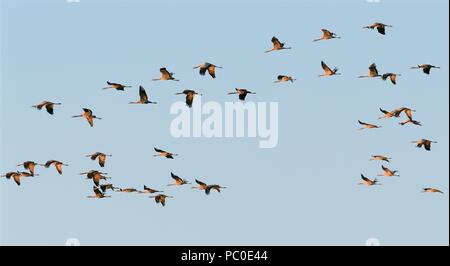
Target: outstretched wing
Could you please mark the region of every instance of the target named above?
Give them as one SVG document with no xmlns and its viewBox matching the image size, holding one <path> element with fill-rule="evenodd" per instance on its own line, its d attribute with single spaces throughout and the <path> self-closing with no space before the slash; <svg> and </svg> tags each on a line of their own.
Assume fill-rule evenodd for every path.
<svg viewBox="0 0 450 266">
<path fill-rule="evenodd" d="M 215 65 L 210 64 L 207 69 L 209 74 L 212 78 L 215 78 Z"/>
<path fill-rule="evenodd" d="M 170 72 L 164 67 L 162 68 L 160 68 L 160 72 L 162 75 L 166 75 L 170 76 Z"/>
<path fill-rule="evenodd" d="M 192 107 L 193 102 L 194 94 L 193 92 L 188 92 L 186 95 L 186 104 L 188 107 Z"/>
<path fill-rule="evenodd" d="M 175 181 L 182 182 L 183 181 L 180 177 L 176 175 L 171 172 L 171 176 Z"/>
<path fill-rule="evenodd" d="M 96 160 L 96 158 L 102 153 L 98 152 L 96 152 L 90 156 L 91 161 L 92 160 Z"/>
<path fill-rule="evenodd" d="M 377 25 L 376 30 L 377 28 L 377 30 L 380 34 L 385 35 L 385 26 L 383 25 Z"/>
<path fill-rule="evenodd" d="M 332 70 L 322 61 L 321 60 L 321 65 L 323 69 L 325 72 L 325 73 L 330 74 L 332 73 Z"/>
<path fill-rule="evenodd" d="M 99 164 L 102 168 L 103 167 L 105 166 L 106 156 L 105 154 L 100 154 L 99 159 Z"/>
<path fill-rule="evenodd" d="M 409 120 L 413 120 L 412 114 L 412 110 L 410 109 L 405 109 L 404 111 Z"/>
<path fill-rule="evenodd" d="M 93 114 L 92 110 L 91 110 L 87 108 L 82 108 L 85 113 L 86 113 L 90 116 L 94 115 Z"/>
<path fill-rule="evenodd" d="M 45 106 L 46 109 L 48 113 L 52 115 L 54 114 L 54 110 L 53 107 L 54 107 L 53 103 L 47 103 Z"/>
<path fill-rule="evenodd" d="M 86 118 L 90 126 L 93 127 L 93 118 L 91 115 Z"/>
<path fill-rule="evenodd" d="M 161 153 L 165 152 L 165 151 L 154 147 L 154 150 L 159 153 Z"/>
<path fill-rule="evenodd" d="M 397 75 L 395 74 L 391 74 L 390 77 L 391 82 L 395 85 L 396 85 L 396 81 Z"/>
<path fill-rule="evenodd" d="M 239 100 L 240 100 L 244 101 L 247 95 L 247 92 L 246 91 L 242 91 L 242 89 L 238 95 L 239 96 Z"/>
<path fill-rule="evenodd" d="M 104 196 L 104 194 L 100 191 L 98 187 L 93 187 L 93 190 L 96 196 L 97 197 L 99 198 Z"/>
<path fill-rule="evenodd" d="M 369 74 L 373 76 L 378 76 L 378 72 L 377 67 L 375 63 L 372 63 L 369 67 Z"/>
<path fill-rule="evenodd" d="M 15 182 L 19 187 L 20 185 L 20 180 L 21 174 L 16 174 L 12 175 L 12 176 Z"/>
<path fill-rule="evenodd" d="M 207 186 L 204 182 L 198 181 L 200 180 L 195 179 L 195 182 L 201 186 Z"/>
<path fill-rule="evenodd" d="M 332 37 L 332 33 L 326 29 L 321 29 L 322 33 L 323 31 L 323 36 L 324 38 L 328 38 Z"/>
<path fill-rule="evenodd" d="M 50 160 L 46 162 L 44 166 L 47 168 L 51 166 L 53 163 L 57 163 L 57 161 L 55 160 Z"/>
<path fill-rule="evenodd" d="M 283 45 L 274 35 L 271 40 L 273 44 L 274 48 L 282 48 L 283 46 Z"/>
<path fill-rule="evenodd" d="M 148 101 L 148 97 L 145 90 L 141 85 L 139 88 L 139 94 L 141 102 L 146 102 Z"/>
<path fill-rule="evenodd" d="M 371 180 L 363 175 L 362 173 L 361 176 L 362 180 L 366 181 L 367 182 L 371 182 Z"/>
<path fill-rule="evenodd" d="M 384 109 L 380 108 L 379 109 L 382 113 L 386 114 L 390 113 L 386 110 L 382 110 Z"/>
<path fill-rule="evenodd" d="M 363 122 L 359 120 L 358 119 L 358 123 L 362 125 L 370 125 L 367 123 Z"/>
</svg>

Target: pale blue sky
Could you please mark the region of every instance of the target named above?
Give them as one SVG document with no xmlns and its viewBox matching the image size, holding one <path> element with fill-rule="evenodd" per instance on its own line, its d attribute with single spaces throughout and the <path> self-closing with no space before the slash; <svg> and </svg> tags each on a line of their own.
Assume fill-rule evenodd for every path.
<svg viewBox="0 0 450 266">
<path fill-rule="evenodd" d="M 76 237 L 85 245 L 362 245 L 368 238 L 377 237 L 383 245 L 449 245 L 449 209 L 448 46 L 448 1 L 383 0 L 376 4 L 361 0 L 335 1 L 117 1 L 85 0 L 70 4 L 63 0 L 42 1 L 1 0 L 1 134 L 0 173 L 15 171 L 17 163 L 29 160 L 44 162 L 49 159 L 57 159 L 69 164 L 60 177 L 54 169 L 37 168 L 38 177 L 25 179 L 19 188 L 10 180 L 0 179 L 0 245 L 62 245 L 68 237 Z M 201 100 L 224 102 L 234 98 L 225 94 L 236 87 L 244 87 L 256 92 L 249 100 L 279 102 L 279 143 L 275 149 L 258 149 L 258 139 L 203 138 L 177 139 L 170 136 L 169 126 L 174 116 L 169 113 L 171 103 L 181 100 L 174 93 L 190 87 L 206 94 Z M 164 190 L 175 197 L 163 208 L 144 195 L 113 194 L 113 199 L 90 200 L 85 197 L 92 194 L 92 183 L 77 174 L 85 170 L 98 169 L 98 165 L 83 156 L 96 151 L 113 154 L 104 170 L 113 177 L 112 181 L 116 186 L 141 188 L 143 184 Z M 370 187 L 357 186 L 361 172 L 372 178 L 381 171 L 381 163 L 368 161 L 371 154 L 387 154 L 394 158 L 388 167 L 400 170 L 400 178 L 380 178 L 382 186 Z M 230 187 L 219 194 L 205 195 L 187 187 L 167 188 L 171 171 L 192 181 L 196 178 Z M 412 107 L 424 127 L 399 126 L 396 120 L 376 121 L 379 106 L 390 110 L 402 106 Z M 378 80 L 356 79 L 375 61 L 381 71 L 402 73 L 397 86 Z M 191 67 L 205 61 L 222 66 L 215 80 L 201 76 Z M 91 129 L 84 120 L 69 117 L 82 112 L 81 107 L 91 107 L 102 119 Z M 143 85 L 158 105 L 130 106 L 128 102 L 137 99 L 139 85 Z M 158 77 L 161 65 L 173 71 L 182 82 L 150 82 L 151 78 Z M 62 102 L 53 116 L 30 107 L 43 100 Z M 321 60 L 339 68 L 344 75 L 320 80 Z M 274 34 L 294 49 L 265 55 Z M 385 36 L 361 28 L 376 21 L 394 25 Z M 416 148 L 410 142 L 423 137 L 438 141 L 430 153 Z M 107 80 L 130 84 L 134 87 L 123 92 L 101 90 Z M 181 154 L 174 160 L 152 157 L 154 145 Z M 321 36 L 320 28 L 329 28 L 343 39 L 316 43 L 311 41 Z M 430 63 L 443 67 L 428 76 L 409 67 L 422 63 Z M 384 125 L 380 130 L 358 132 L 357 119 Z M 272 84 L 277 74 L 289 74 L 299 79 L 293 84 Z M 445 195 L 420 193 L 421 187 L 436 187 L 446 191 Z"/>
</svg>

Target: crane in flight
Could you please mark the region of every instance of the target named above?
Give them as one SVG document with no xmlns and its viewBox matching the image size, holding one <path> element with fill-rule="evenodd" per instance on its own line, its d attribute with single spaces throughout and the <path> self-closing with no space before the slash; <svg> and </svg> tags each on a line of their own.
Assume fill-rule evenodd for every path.
<svg viewBox="0 0 450 266">
<path fill-rule="evenodd" d="M 386 33 L 386 27 L 394 27 L 391 25 L 387 25 L 382 23 L 376 22 L 368 26 L 363 27 L 363 29 L 376 29 L 380 34 L 385 35 Z"/>
<path fill-rule="evenodd" d="M 54 113 L 54 106 L 57 105 L 61 105 L 61 103 L 56 103 L 48 101 L 42 101 L 42 102 L 36 105 L 33 105 L 32 107 L 37 109 L 40 110 L 44 107 L 45 107 L 47 112 L 51 115 L 55 114 Z"/>
<path fill-rule="evenodd" d="M 72 116 L 73 118 L 82 117 L 86 118 L 91 128 L 92 127 L 94 126 L 93 120 L 94 122 L 94 119 L 103 119 L 94 115 L 93 114 L 92 110 L 91 110 L 87 108 L 82 108 L 84 112 L 80 115 L 76 115 Z"/>
<path fill-rule="evenodd" d="M 160 70 L 161 76 L 158 78 L 157 78 L 152 79 L 152 81 L 165 80 L 180 81 L 172 76 L 175 74 L 173 72 L 169 72 L 165 67 L 161 67 Z"/>
<path fill-rule="evenodd" d="M 190 108 L 191 108 L 193 103 L 194 97 L 196 95 L 202 95 L 193 90 L 184 90 L 184 91 L 177 93 L 174 95 L 179 95 L 183 94 L 186 95 L 185 98 L 186 105 Z"/>
<path fill-rule="evenodd" d="M 125 85 L 118 83 L 111 82 L 107 81 L 107 83 L 109 86 L 102 88 L 103 90 L 108 89 L 115 89 L 119 91 L 124 91 L 126 87 L 127 88 L 132 87 L 132 86 Z"/>
<path fill-rule="evenodd" d="M 337 75 L 342 75 L 339 73 L 337 73 L 338 69 L 339 68 L 335 67 L 332 69 L 326 65 L 327 64 L 323 61 L 321 61 L 321 65 L 325 73 L 318 76 L 321 77 Z"/>
<path fill-rule="evenodd" d="M 338 39 L 342 38 L 338 36 L 334 33 L 326 29 L 321 29 L 322 33 L 322 37 L 318 39 L 313 40 L 314 42 L 324 40 L 328 40 L 336 38 Z"/>
<path fill-rule="evenodd" d="M 430 151 L 431 149 L 432 142 L 433 143 L 437 143 L 437 141 L 433 141 L 426 139 L 421 139 L 416 141 L 412 141 L 410 142 L 416 144 L 416 145 L 417 148 L 421 148 L 423 146 L 425 150 Z"/>
<path fill-rule="evenodd" d="M 280 42 L 279 39 L 274 36 L 273 36 L 271 40 L 271 41 L 273 45 L 272 49 L 268 50 L 265 51 L 265 53 L 287 49 L 291 49 L 291 47 L 287 47 L 286 48 L 285 43 Z"/>
<path fill-rule="evenodd" d="M 173 198 L 173 196 L 169 196 L 164 194 L 159 194 L 155 196 L 149 196 L 149 198 L 154 198 L 156 203 L 158 204 L 159 203 L 163 206 L 165 206 L 166 198 Z"/>
<path fill-rule="evenodd" d="M 130 102 L 128 103 L 131 104 L 157 104 L 157 102 L 150 101 L 148 100 L 148 96 L 145 90 L 142 86 L 139 86 L 139 97 L 140 97 L 138 101 Z"/>
<path fill-rule="evenodd" d="M 199 74 L 202 76 L 204 76 L 206 73 L 207 70 L 209 74 L 214 80 L 216 76 L 215 71 L 216 68 L 223 68 L 219 66 L 206 62 L 203 63 L 197 66 L 194 66 L 193 69 L 195 69 L 199 68 Z"/>
<path fill-rule="evenodd" d="M 178 154 L 173 153 L 162 150 L 155 147 L 154 148 L 155 152 L 159 153 L 155 155 L 152 156 L 156 157 L 161 156 L 161 157 L 165 157 L 169 159 L 174 159 L 173 156 L 178 156 Z"/>
<path fill-rule="evenodd" d="M 362 174 L 361 175 L 362 182 L 358 183 L 358 185 L 365 185 L 367 186 L 380 185 L 377 180 L 376 178 L 372 180 L 366 177 Z"/>
<path fill-rule="evenodd" d="M 238 94 L 239 100 L 244 101 L 245 101 L 245 99 L 248 93 L 249 94 L 256 94 L 256 93 L 246 90 L 248 89 L 235 88 L 235 92 L 232 92 L 228 93 L 229 95 L 234 94 Z"/>
<path fill-rule="evenodd" d="M 441 68 L 433 65 L 427 64 L 421 64 L 421 65 L 410 67 L 410 69 L 422 69 L 423 73 L 427 74 L 428 75 L 429 75 L 432 68 L 439 69 Z"/>
</svg>

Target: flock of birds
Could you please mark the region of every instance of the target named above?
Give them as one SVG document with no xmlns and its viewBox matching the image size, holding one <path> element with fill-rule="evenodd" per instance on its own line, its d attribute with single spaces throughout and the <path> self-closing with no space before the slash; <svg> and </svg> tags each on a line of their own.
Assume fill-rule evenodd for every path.
<svg viewBox="0 0 450 266">
<path fill-rule="evenodd" d="M 97 170 L 91 170 L 87 172 L 80 173 L 80 175 L 86 175 L 86 179 L 91 179 L 94 184 L 93 189 L 94 195 L 90 195 L 86 198 L 108 198 L 112 196 L 106 195 L 106 190 L 111 190 L 116 192 L 139 193 L 145 193 L 149 194 L 160 193 L 149 197 L 155 199 L 156 203 L 159 203 L 165 206 L 166 198 L 173 198 L 173 197 L 161 193 L 165 191 L 153 189 L 144 185 L 142 191 L 131 187 L 123 188 L 117 187 L 110 183 L 101 184 L 101 180 L 106 180 L 111 178 L 105 172 L 101 172 Z M 59 175 L 63 175 L 63 166 L 68 166 L 68 164 L 55 160 L 49 160 L 44 164 L 40 164 L 33 161 L 26 161 L 17 165 L 22 167 L 29 172 L 21 171 L 9 172 L 1 176 L 15 181 L 16 184 L 20 186 L 21 182 L 21 177 L 27 177 L 40 176 L 35 171 L 36 166 L 43 166 L 47 168 L 54 166 Z M 204 191 L 207 196 L 214 190 L 218 192 L 227 187 L 216 184 L 207 184 L 204 182 L 197 179 L 194 179 L 197 185 L 190 188 Z M 105 167 L 107 157 L 111 157 L 111 155 L 100 152 L 96 152 L 85 156 L 94 161 L 97 160 L 100 167 Z M 191 184 L 188 180 L 182 178 L 171 172 L 171 177 L 174 181 L 170 183 L 166 186 L 179 186 Z M 168 159 L 174 159 L 174 157 L 179 155 L 156 148 L 154 148 L 156 153 L 153 157 L 164 157 Z"/>
<path fill-rule="evenodd" d="M 157 194 L 150 196 L 156 202 L 165 206 L 166 199 L 173 197 L 162 193 L 163 191 L 151 188 L 144 185 L 142 191 L 135 188 L 119 188 L 110 183 L 100 183 L 110 178 L 106 173 L 96 170 L 80 173 L 88 179 L 92 179 L 94 195 L 86 197 L 91 198 L 106 198 L 111 196 L 106 194 L 108 189 L 115 192 Z M 16 166 L 22 166 L 27 171 L 12 171 L 1 176 L 14 180 L 17 185 L 21 185 L 21 177 L 29 177 L 38 176 L 35 172 L 35 166 L 43 166 L 47 168 L 54 166 L 59 175 L 63 174 L 62 168 L 69 165 L 57 160 L 49 160 L 44 164 L 40 164 L 33 161 L 26 161 Z M 421 126 L 421 122 L 413 119 L 413 108 L 402 107 L 391 111 L 380 109 L 383 115 L 378 119 L 399 118 L 403 112 L 407 119 L 398 124 L 402 125 L 410 124 Z M 397 78 L 401 74 L 388 72 L 380 75 L 375 62 L 369 66 L 368 74 L 358 78 L 380 78 L 384 80 L 389 79 L 393 85 L 397 85 Z M 207 184 L 195 178 L 196 185 L 193 189 L 203 190 L 208 196 L 212 190 L 219 192 L 226 187 L 216 184 Z M 207 71 L 211 78 L 216 78 L 216 69 L 222 67 L 206 62 L 193 68 L 199 70 L 199 74 L 205 76 Z M 92 128 L 94 126 L 94 119 L 103 119 L 95 115 L 91 109 L 83 108 L 83 113 L 72 117 L 84 117 Z M 271 40 L 272 48 L 264 53 L 292 49 L 274 36 Z M 31 106 L 39 110 L 45 108 L 50 115 L 54 115 L 54 107 L 62 103 L 43 101 L 41 103 Z M 154 101 L 150 101 L 144 88 L 139 85 L 139 100 L 128 103 L 133 104 L 158 104 Z M 175 95 L 185 95 L 185 102 L 188 107 L 192 107 L 195 95 L 202 95 L 195 91 L 187 89 Z M 113 155 L 98 152 L 86 156 L 93 160 L 97 160 L 101 168 L 105 167 L 106 159 Z M 331 68 L 324 62 L 320 61 L 324 72 L 318 77 L 327 77 L 341 74 L 337 67 Z M 160 70 L 161 76 L 151 80 L 179 81 L 176 77 L 163 66 Z M 236 88 L 227 94 L 237 94 L 240 101 L 244 101 L 248 94 L 256 94 L 244 88 Z M 392 26 L 377 22 L 363 28 L 368 29 L 375 29 L 382 35 L 386 35 L 386 28 Z M 322 37 L 313 42 L 342 38 L 327 29 L 322 29 Z M 166 186 L 183 186 L 191 183 L 171 172 L 171 178 L 175 181 Z M 424 147 L 426 151 L 431 151 L 431 144 L 437 142 L 426 139 L 421 139 L 413 142 L 419 148 Z M 102 89 L 114 89 L 118 91 L 123 91 L 131 86 L 107 81 L 107 86 Z M 159 156 L 171 159 L 178 155 L 155 147 L 155 157 Z M 421 64 L 410 68 L 413 69 L 420 69 L 426 74 L 430 74 L 431 69 L 440 67 L 428 64 Z M 361 185 L 373 186 L 379 184 L 377 179 L 371 179 L 361 174 Z M 397 170 L 392 170 L 382 164 L 382 173 L 377 176 L 399 176 Z M 361 126 L 358 130 L 382 128 L 380 126 L 357 120 Z M 295 82 L 295 78 L 285 75 L 278 75 L 274 82 Z M 383 161 L 388 163 L 391 158 L 383 155 L 372 155 L 371 160 Z M 440 189 L 429 188 L 423 188 L 422 192 L 443 193 Z"/>
</svg>

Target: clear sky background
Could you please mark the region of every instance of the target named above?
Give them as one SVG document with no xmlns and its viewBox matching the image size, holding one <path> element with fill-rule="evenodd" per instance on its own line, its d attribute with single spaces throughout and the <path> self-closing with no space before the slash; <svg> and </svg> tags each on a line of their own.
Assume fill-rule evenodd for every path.
<svg viewBox="0 0 450 266">
<path fill-rule="evenodd" d="M 12 180 L 0 179 L 0 245 L 63 245 L 68 238 L 77 237 L 83 245 L 363 245 L 368 238 L 378 238 L 382 245 L 449 245 L 449 154 L 448 1 L 382 0 L 378 4 L 362 0 L 334 1 L 131 1 L 81 0 L 78 4 L 61 1 L 1 0 L 1 135 L 0 172 L 16 171 L 18 163 L 28 160 L 39 162 L 56 159 L 69 164 L 60 177 L 54 169 L 37 168 L 38 177 L 25 178 L 19 188 Z M 279 103 L 279 143 L 275 149 L 259 149 L 257 138 L 172 138 L 168 128 L 174 116 L 168 112 L 172 103 L 184 99 L 173 94 L 189 87 L 203 93 L 202 102 L 211 100 L 223 103 L 238 98 L 225 94 L 241 86 L 256 92 L 249 100 Z M 83 156 L 96 151 L 112 154 L 103 170 L 113 177 L 110 181 L 116 186 L 141 188 L 145 184 L 174 196 L 163 208 L 145 195 L 113 193 L 112 198 L 101 200 L 86 199 L 92 192 L 92 182 L 79 175 L 84 170 L 99 169 L 98 164 Z M 188 187 L 167 188 L 171 171 L 192 181 L 196 178 L 229 187 L 220 194 L 205 195 Z M 393 157 L 389 167 L 400 171 L 401 177 L 380 178 L 382 185 L 373 187 L 357 186 L 361 172 L 372 178 L 381 171 L 381 162 L 369 162 L 370 154 L 385 154 Z M 415 117 L 424 127 L 399 126 L 396 120 L 377 121 L 380 107 L 390 110 L 404 106 L 416 109 Z M 357 79 L 375 61 L 380 71 L 402 73 L 397 86 L 377 79 Z M 206 61 L 222 66 L 215 80 L 200 76 L 192 67 Z M 69 118 L 82 112 L 81 107 L 90 107 L 100 118 L 92 129 L 85 120 Z M 319 79 L 321 60 L 340 68 L 342 76 Z M 294 49 L 265 55 L 273 34 Z M 138 85 L 143 85 L 157 105 L 128 105 L 138 98 Z M 43 100 L 61 102 L 53 116 L 30 107 Z M 164 65 L 182 82 L 151 82 Z M 376 21 L 393 25 L 385 36 L 361 28 Z M 154 146 L 180 153 L 174 161 L 152 157 Z M 408 67 L 427 62 L 442 67 L 428 76 Z M 107 80 L 133 85 L 124 92 L 101 90 Z M 431 152 L 416 148 L 409 142 L 421 138 L 436 140 Z M 336 32 L 342 39 L 313 43 L 321 34 L 321 27 Z M 383 129 L 358 132 L 358 119 L 383 125 Z M 299 79 L 294 83 L 273 84 L 277 74 L 289 74 Z M 438 187 L 445 195 L 420 193 L 422 187 Z"/>
</svg>

